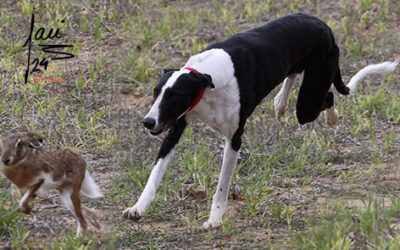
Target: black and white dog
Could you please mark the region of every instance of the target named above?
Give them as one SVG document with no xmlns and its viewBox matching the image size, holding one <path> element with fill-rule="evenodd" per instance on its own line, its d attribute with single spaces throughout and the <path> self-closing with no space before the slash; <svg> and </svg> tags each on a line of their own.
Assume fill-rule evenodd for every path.
<svg viewBox="0 0 400 250">
<path fill-rule="evenodd" d="M 202 227 L 213 228 L 221 225 L 223 215 L 227 208 L 227 201 L 230 183 L 237 159 L 246 120 L 264 97 L 285 79 L 283 87 L 275 98 L 275 112 L 279 118 L 285 112 L 290 90 L 294 82 L 295 75 L 304 72 L 304 75 L 297 100 L 296 111 L 299 123 L 304 124 L 315 120 L 324 109 L 329 126 L 339 120 L 333 101 L 334 96 L 330 90 L 332 82 L 338 92 L 344 95 L 354 92 L 358 83 L 367 75 L 374 73 L 393 71 L 398 62 L 386 62 L 365 67 L 355 75 L 347 86 L 343 83 L 338 63 L 339 57 L 339 50 L 331 30 L 325 23 L 315 17 L 300 13 L 297 13 L 269 22 L 262 26 L 235 35 L 223 41 L 212 44 L 202 52 L 191 57 L 183 68 L 166 72 L 154 90 L 155 102 L 142 122 L 147 129 L 154 135 L 170 130 L 162 143 L 154 168 L 142 193 L 136 204 L 123 212 L 123 216 L 132 219 L 139 219 L 145 212 L 155 197 L 156 192 L 170 161 L 174 154 L 177 143 L 189 121 L 199 119 L 226 137 L 222 167 L 217 188 L 213 198 L 210 216 Z"/>
</svg>

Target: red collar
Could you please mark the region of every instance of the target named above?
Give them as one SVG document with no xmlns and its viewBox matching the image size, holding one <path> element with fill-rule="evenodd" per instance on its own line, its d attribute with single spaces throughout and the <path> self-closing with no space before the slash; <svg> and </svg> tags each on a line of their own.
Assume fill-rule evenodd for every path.
<svg viewBox="0 0 400 250">
<path fill-rule="evenodd" d="M 201 90 L 200 91 L 199 95 L 195 98 L 188 110 L 188 112 L 192 110 L 200 101 L 205 91 L 205 88 Z M 186 69 L 190 71 L 197 72 L 199 72 L 196 69 L 188 67 L 183 68 Z"/>
<path fill-rule="evenodd" d="M 186 69 L 190 71 L 197 72 L 199 72 L 195 69 L 190 67 L 186 67 L 183 69 Z"/>
</svg>

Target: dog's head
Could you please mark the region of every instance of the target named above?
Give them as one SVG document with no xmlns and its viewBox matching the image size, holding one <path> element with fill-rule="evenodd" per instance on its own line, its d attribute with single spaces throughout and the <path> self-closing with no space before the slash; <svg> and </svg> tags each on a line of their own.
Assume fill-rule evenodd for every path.
<svg viewBox="0 0 400 250">
<path fill-rule="evenodd" d="M 178 118 L 185 114 L 189 109 L 193 102 L 199 95 L 202 90 L 208 87 L 211 88 L 215 88 L 210 75 L 209 75 L 184 69 L 182 70 L 166 70 L 164 74 L 157 85 L 154 89 L 154 99 L 155 101 L 149 112 L 145 117 L 142 122 L 145 127 L 150 130 L 151 134 L 157 135 L 167 130 L 176 122 Z"/>
</svg>

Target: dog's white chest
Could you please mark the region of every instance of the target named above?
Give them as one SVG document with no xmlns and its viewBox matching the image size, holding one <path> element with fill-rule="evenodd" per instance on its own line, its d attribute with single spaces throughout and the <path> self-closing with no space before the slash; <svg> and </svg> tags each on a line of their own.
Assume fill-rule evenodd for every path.
<svg viewBox="0 0 400 250">
<path fill-rule="evenodd" d="M 185 67 L 194 67 L 200 72 L 206 73 L 212 76 L 213 82 L 215 85 L 215 89 L 207 89 L 202 99 L 196 107 L 187 116 L 188 119 L 199 119 L 218 132 L 229 138 L 231 138 L 238 128 L 239 124 L 240 102 L 240 97 L 239 93 L 238 82 L 234 74 L 234 66 L 230 55 L 221 49 L 212 49 L 191 57 Z"/>
<path fill-rule="evenodd" d="M 206 95 L 193 112 L 189 114 L 189 119 L 193 119 L 193 118 L 201 120 L 216 131 L 230 138 L 231 138 L 238 128 L 239 122 L 239 118 L 240 106 L 238 85 L 235 78 L 230 83 L 224 86 L 223 88 L 212 91 L 212 90 Z"/>
</svg>

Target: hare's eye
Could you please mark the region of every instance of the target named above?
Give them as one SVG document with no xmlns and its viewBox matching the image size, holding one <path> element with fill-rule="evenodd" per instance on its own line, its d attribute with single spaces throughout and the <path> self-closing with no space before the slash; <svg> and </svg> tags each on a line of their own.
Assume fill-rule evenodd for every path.
<svg viewBox="0 0 400 250">
<path fill-rule="evenodd" d="M 15 147 L 16 148 L 21 148 L 22 146 L 22 142 L 20 139 L 16 142 Z"/>
</svg>

